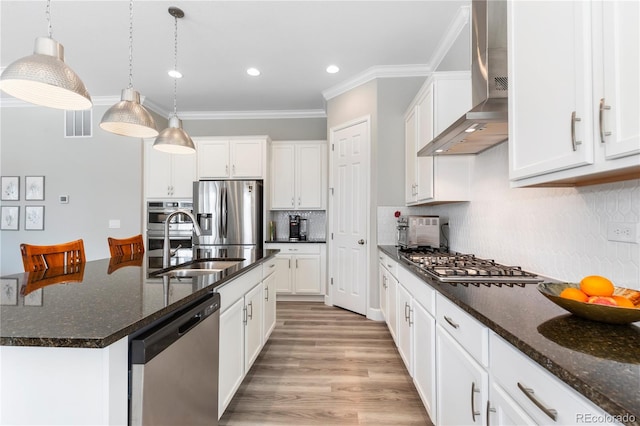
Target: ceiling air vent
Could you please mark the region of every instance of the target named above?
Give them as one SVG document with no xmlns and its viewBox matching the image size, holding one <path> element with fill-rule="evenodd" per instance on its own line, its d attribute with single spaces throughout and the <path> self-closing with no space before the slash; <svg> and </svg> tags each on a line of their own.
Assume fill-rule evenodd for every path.
<svg viewBox="0 0 640 426">
<path fill-rule="evenodd" d="M 70 110 L 65 110 L 65 137 L 71 138 L 74 137 L 92 137 L 92 109 L 74 111 Z"/>
</svg>

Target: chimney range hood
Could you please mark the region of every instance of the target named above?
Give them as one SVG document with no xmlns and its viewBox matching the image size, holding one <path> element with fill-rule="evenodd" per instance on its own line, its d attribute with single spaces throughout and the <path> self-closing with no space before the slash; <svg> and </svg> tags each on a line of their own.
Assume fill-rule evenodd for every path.
<svg viewBox="0 0 640 426">
<path fill-rule="evenodd" d="M 472 55 L 471 62 L 472 109 L 457 120 L 420 150 L 418 156 L 464 154 L 476 154 L 508 139 L 508 106 L 507 47 L 507 25 L 506 0 L 473 0 L 471 8 Z"/>
</svg>

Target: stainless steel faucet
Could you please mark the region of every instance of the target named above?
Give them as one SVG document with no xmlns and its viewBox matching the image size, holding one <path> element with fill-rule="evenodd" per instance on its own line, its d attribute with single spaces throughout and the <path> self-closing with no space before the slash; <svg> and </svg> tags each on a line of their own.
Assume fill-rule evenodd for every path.
<svg viewBox="0 0 640 426">
<path fill-rule="evenodd" d="M 170 267 L 170 262 L 171 252 L 169 234 L 170 222 L 173 217 L 178 214 L 185 214 L 191 219 L 196 236 L 201 236 L 202 232 L 200 227 L 195 216 L 190 212 L 186 210 L 179 209 L 179 210 L 174 211 L 168 215 L 165 221 L 164 228 L 163 258 L 163 269 Z"/>
</svg>

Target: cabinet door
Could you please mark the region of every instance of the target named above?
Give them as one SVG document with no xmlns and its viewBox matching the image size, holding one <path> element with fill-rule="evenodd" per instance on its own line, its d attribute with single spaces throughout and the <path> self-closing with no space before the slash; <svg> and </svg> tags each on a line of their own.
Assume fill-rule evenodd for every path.
<svg viewBox="0 0 640 426">
<path fill-rule="evenodd" d="M 431 419 L 437 419 L 436 406 L 436 376 L 435 319 L 429 314 L 425 308 L 414 300 L 413 303 L 413 333 L 412 337 L 413 345 L 413 376 L 415 386 Z"/>
<path fill-rule="evenodd" d="M 186 154 L 184 155 L 172 155 L 172 196 L 178 198 L 184 198 L 191 199 L 193 196 L 193 182 L 197 180 L 196 167 L 196 154 Z"/>
<path fill-rule="evenodd" d="M 273 209 L 291 209 L 295 208 L 295 174 L 294 170 L 295 158 L 295 149 L 293 144 L 273 144 L 271 148 L 271 207 Z"/>
<path fill-rule="evenodd" d="M 229 159 L 229 141 L 225 140 L 207 140 L 199 142 L 197 147 L 198 167 L 198 175 L 199 179 L 212 179 L 225 178 L 229 177 L 230 172 Z"/>
<path fill-rule="evenodd" d="M 276 319 L 276 276 L 275 272 L 263 280 L 264 302 L 264 342 L 267 341 L 275 327 Z"/>
<path fill-rule="evenodd" d="M 594 100 L 599 104 L 602 98 L 603 105 L 599 105 L 598 111 L 600 139 L 601 143 L 605 143 L 606 158 L 610 159 L 640 153 L 640 95 L 640 62 L 637 55 L 640 50 L 640 32 L 638 24 L 638 19 L 640 15 L 640 4 L 636 1 L 602 1 L 602 9 L 604 92 L 600 99 Z M 611 109 L 599 109 L 606 107 Z"/>
<path fill-rule="evenodd" d="M 292 256 L 288 255 L 276 255 L 276 272 L 274 272 L 276 283 L 276 289 L 277 293 L 292 293 L 293 289 L 292 282 L 292 274 L 291 270 Z"/>
<path fill-rule="evenodd" d="M 443 329 L 438 324 L 436 328 L 437 390 L 438 399 L 437 404 L 437 419 L 436 424 L 443 425 L 480 425 L 485 424 L 485 405 L 488 398 L 488 381 L 486 371 Z"/>
<path fill-rule="evenodd" d="M 416 180 L 417 184 L 416 191 L 416 197 L 418 201 L 424 201 L 434 198 L 434 158 L 430 156 L 428 157 L 417 157 L 417 151 L 431 141 L 434 136 L 434 86 L 433 83 L 426 92 L 417 107 L 418 115 L 418 139 L 414 148 L 414 153 L 416 164 Z"/>
<path fill-rule="evenodd" d="M 593 163 L 594 159 L 591 95 L 592 91 L 590 19 L 591 21 L 591 2 L 521 1 L 508 2 L 509 137 L 510 179 L 519 179 Z"/>
<path fill-rule="evenodd" d="M 506 392 L 501 386 L 494 381 L 491 381 L 490 390 L 489 409 L 487 413 L 489 417 L 488 424 L 511 426 L 533 426 L 537 424 Z"/>
<path fill-rule="evenodd" d="M 145 140 L 145 176 L 146 198 L 166 198 L 171 196 L 171 184 L 172 154 L 159 151 L 152 148 L 153 140 Z"/>
<path fill-rule="evenodd" d="M 254 178 L 259 179 L 263 178 L 263 152 L 264 140 L 235 140 L 230 143 L 231 178 Z"/>
<path fill-rule="evenodd" d="M 397 311 L 398 315 L 397 330 L 397 342 L 398 350 L 410 376 L 413 376 L 412 355 L 412 343 L 411 339 L 413 318 L 412 320 L 411 304 L 412 304 L 411 296 L 401 284 L 397 284 Z"/>
<path fill-rule="evenodd" d="M 397 333 L 398 316 L 397 313 L 397 294 L 398 282 L 396 278 L 391 274 L 387 272 L 387 283 L 388 287 L 387 291 L 388 301 L 387 305 L 388 307 L 388 313 L 387 322 L 390 332 L 395 343 L 398 344 Z"/>
<path fill-rule="evenodd" d="M 296 163 L 296 177 L 295 182 L 297 187 L 295 204 L 298 209 L 322 209 L 324 205 L 323 201 L 325 197 L 323 181 L 324 173 L 324 146 L 319 144 L 302 144 L 297 146 Z"/>
<path fill-rule="evenodd" d="M 408 204 L 416 201 L 416 163 L 417 153 L 416 149 L 417 133 L 417 116 L 416 118 L 417 106 L 410 113 L 405 120 L 405 202 Z"/>
<path fill-rule="evenodd" d="M 321 274 L 320 267 L 320 255 L 297 255 L 292 258 L 292 260 L 294 271 L 294 290 L 295 294 L 320 294 L 321 290 L 321 285 L 320 278 Z"/>
<path fill-rule="evenodd" d="M 219 355 L 219 369 L 218 418 L 220 418 L 241 383 L 244 376 L 244 299 L 241 298 L 220 315 L 220 335 L 219 333 L 220 348 L 224 348 Z"/>
<path fill-rule="evenodd" d="M 245 371 L 249 371 L 255 360 L 258 356 L 262 348 L 263 336 L 262 324 L 264 312 L 263 295 L 263 288 L 262 284 L 258 284 L 244 296 L 244 304 L 245 344 Z"/>
</svg>

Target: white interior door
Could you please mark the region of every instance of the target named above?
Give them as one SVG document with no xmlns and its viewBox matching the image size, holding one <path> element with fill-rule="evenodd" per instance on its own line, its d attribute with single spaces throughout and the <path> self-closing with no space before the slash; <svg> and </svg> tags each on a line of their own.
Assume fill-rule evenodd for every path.
<svg viewBox="0 0 640 426">
<path fill-rule="evenodd" d="M 331 296 L 332 304 L 366 316 L 367 304 L 368 268 L 367 244 L 368 238 L 369 186 L 369 149 L 370 143 L 369 122 L 366 120 L 331 131 L 331 167 L 333 192 L 330 207 L 330 270 L 332 281 Z"/>
</svg>

